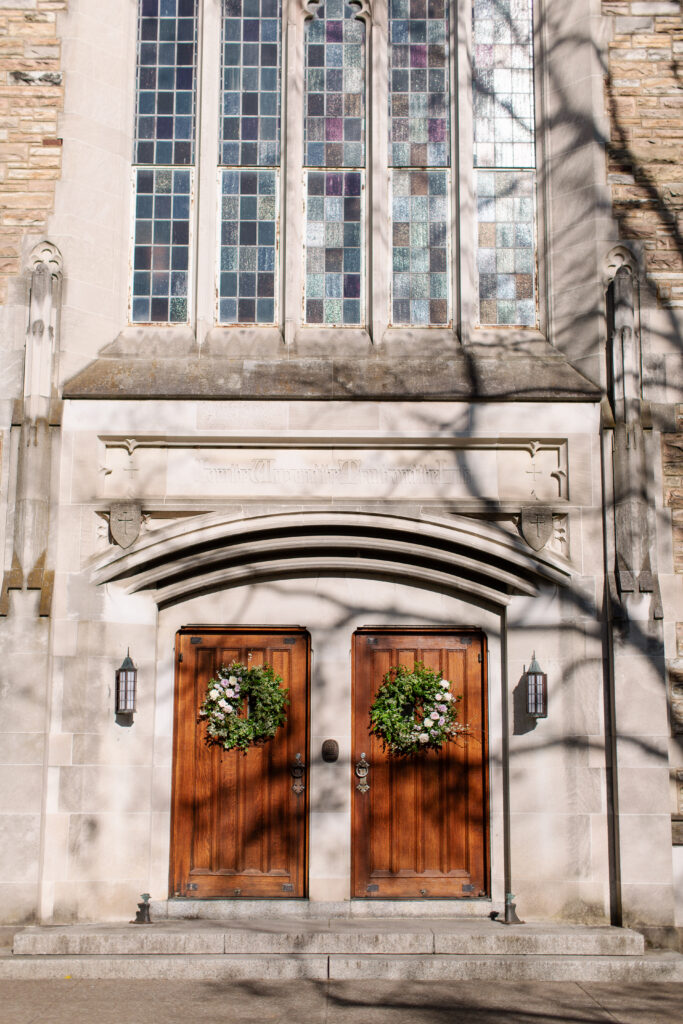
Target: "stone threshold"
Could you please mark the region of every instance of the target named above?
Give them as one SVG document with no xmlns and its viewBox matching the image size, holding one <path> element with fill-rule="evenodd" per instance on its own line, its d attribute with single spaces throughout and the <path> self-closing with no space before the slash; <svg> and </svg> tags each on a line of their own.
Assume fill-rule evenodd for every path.
<svg viewBox="0 0 683 1024">
<path fill-rule="evenodd" d="M 401 900 L 376 898 L 338 901 L 317 901 L 305 899 L 264 899 L 252 898 L 230 899 L 199 899 L 173 898 L 166 900 L 153 900 L 150 904 L 153 919 L 218 919 L 227 921 L 243 917 L 293 917 L 298 919 L 351 918 L 430 918 L 445 917 L 453 919 L 490 918 L 492 913 L 504 915 L 504 902 L 478 898 L 458 899 L 409 899 Z"/>
</svg>

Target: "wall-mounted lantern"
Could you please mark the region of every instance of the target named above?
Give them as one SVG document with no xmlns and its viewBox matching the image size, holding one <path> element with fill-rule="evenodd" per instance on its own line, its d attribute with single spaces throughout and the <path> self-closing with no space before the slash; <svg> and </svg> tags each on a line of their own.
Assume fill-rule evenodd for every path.
<svg viewBox="0 0 683 1024">
<path fill-rule="evenodd" d="M 527 711 L 528 715 L 537 719 L 547 717 L 548 713 L 547 680 L 547 675 L 541 669 L 534 652 L 526 674 L 527 680 Z"/>
<path fill-rule="evenodd" d="M 132 717 L 136 709 L 137 670 L 130 657 L 129 648 L 127 655 L 116 673 L 116 686 L 115 691 L 116 715 Z"/>
</svg>

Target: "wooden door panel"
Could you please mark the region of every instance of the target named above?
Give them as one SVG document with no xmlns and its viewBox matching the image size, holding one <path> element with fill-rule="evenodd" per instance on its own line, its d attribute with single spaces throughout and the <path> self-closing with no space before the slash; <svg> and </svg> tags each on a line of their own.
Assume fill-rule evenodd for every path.
<svg viewBox="0 0 683 1024">
<path fill-rule="evenodd" d="M 488 841 L 485 643 L 482 633 L 472 631 L 416 632 L 379 631 L 359 631 L 354 637 L 353 744 L 354 763 L 365 753 L 370 766 L 367 793 L 359 792 L 353 777 L 352 893 L 356 897 L 461 897 L 488 893 Z M 369 710 L 377 690 L 390 666 L 401 664 L 412 667 L 418 659 L 451 681 L 453 694 L 463 698 L 459 705 L 459 720 L 470 725 L 468 738 L 444 746 L 440 752 L 427 751 L 410 758 L 388 757 L 380 741 L 369 733 Z"/>
<path fill-rule="evenodd" d="M 307 762 L 309 645 L 307 634 L 303 630 L 238 631 L 195 628 L 180 631 L 177 638 L 177 665 L 174 746 L 174 778 L 171 852 L 171 893 L 192 898 L 247 896 L 274 897 L 301 897 L 305 895 L 307 789 L 300 795 L 293 793 L 291 767 L 298 753 Z M 250 747 L 246 754 L 205 744 L 206 724 L 197 717 L 210 678 L 233 659 L 251 665 L 270 664 L 289 690 L 287 722 L 267 744 Z"/>
</svg>

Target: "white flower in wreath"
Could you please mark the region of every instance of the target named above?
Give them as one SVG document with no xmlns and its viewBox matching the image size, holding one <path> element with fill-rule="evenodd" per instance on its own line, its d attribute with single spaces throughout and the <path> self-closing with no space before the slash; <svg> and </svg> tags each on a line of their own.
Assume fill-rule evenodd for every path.
<svg viewBox="0 0 683 1024">
<path fill-rule="evenodd" d="M 450 689 L 450 682 L 446 680 L 442 680 L 439 685 L 442 689 L 446 690 Z"/>
<path fill-rule="evenodd" d="M 219 707 L 223 708 L 223 709 L 227 708 L 227 701 L 223 698 L 219 698 L 218 703 Z"/>
<path fill-rule="evenodd" d="M 436 721 L 439 719 L 439 715 L 437 711 L 432 711 L 429 716 L 432 721 Z"/>
<path fill-rule="evenodd" d="M 234 697 L 235 695 L 235 690 L 231 687 L 227 687 L 225 690 L 225 695 L 228 697 Z"/>
<path fill-rule="evenodd" d="M 216 700 L 219 698 L 220 694 L 218 690 L 214 688 L 209 693 L 210 698 Z"/>
<path fill-rule="evenodd" d="M 237 678 L 233 675 L 231 675 L 228 679 L 228 684 L 232 687 L 234 687 L 237 682 Z"/>
<path fill-rule="evenodd" d="M 419 736 L 419 742 L 424 744 L 428 742 L 430 737 L 427 733 L 421 733 Z"/>
<path fill-rule="evenodd" d="M 453 700 L 453 697 L 451 693 L 445 693 L 443 696 L 443 700 L 449 702 Z"/>
</svg>

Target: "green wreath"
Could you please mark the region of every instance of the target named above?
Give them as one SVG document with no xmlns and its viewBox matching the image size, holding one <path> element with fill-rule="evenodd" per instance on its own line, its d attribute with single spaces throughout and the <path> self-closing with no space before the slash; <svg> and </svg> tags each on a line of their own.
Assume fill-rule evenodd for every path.
<svg viewBox="0 0 683 1024">
<path fill-rule="evenodd" d="M 286 722 L 285 706 L 289 704 L 287 688 L 282 688 L 282 677 L 276 676 L 269 664 L 250 668 L 239 662 L 234 661 L 227 666 L 221 666 L 216 677 L 209 681 L 206 694 L 199 712 L 199 721 L 206 721 L 206 744 L 220 746 L 227 751 L 236 748 L 246 752 L 251 745 L 265 742 L 274 736 L 278 728 Z"/>
<path fill-rule="evenodd" d="M 467 727 L 457 722 L 457 702 L 462 699 L 450 693 L 450 682 L 421 662 L 417 662 L 411 670 L 402 665 L 390 668 L 378 690 L 370 710 L 371 732 L 381 739 L 385 750 L 396 756 L 408 756 L 427 749 L 440 750 L 444 743 L 455 739 L 458 735 L 467 731 Z"/>
</svg>

